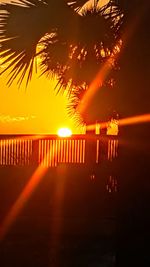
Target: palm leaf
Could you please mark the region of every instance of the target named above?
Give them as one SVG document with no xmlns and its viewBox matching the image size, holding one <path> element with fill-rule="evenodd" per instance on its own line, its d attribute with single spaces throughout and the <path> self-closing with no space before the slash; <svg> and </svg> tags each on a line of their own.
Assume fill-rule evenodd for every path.
<svg viewBox="0 0 150 267">
<path fill-rule="evenodd" d="M 78 11 L 89 1 L 87 0 L 75 0 L 73 1 L 68 1 L 68 5 L 77 11 Z"/>
<path fill-rule="evenodd" d="M 10 80 L 12 83 L 14 76 L 16 79 L 20 74 L 23 78 L 28 71 L 28 76 L 27 80 L 31 79 L 32 68 L 36 54 L 36 47 L 39 41 L 47 32 L 51 33 L 51 31 L 57 31 L 58 28 L 62 28 L 67 25 L 74 11 L 70 8 L 61 0 L 50 1 L 30 0 L 21 0 L 18 2 L 8 3 L 4 3 L 0 5 L 0 44 L 1 42 L 0 53 L 1 59 L 7 57 L 3 65 L 4 71 L 10 69 L 11 69 L 10 74 L 11 75 Z M 22 78 L 18 80 L 22 81 Z"/>
<path fill-rule="evenodd" d="M 104 84 L 97 92 L 94 96 L 89 103 L 88 107 L 81 115 L 78 111 L 78 107 L 79 105 L 83 98 L 84 100 L 84 95 L 88 89 L 87 87 L 82 86 L 72 90 L 68 103 L 67 110 L 69 115 L 73 118 L 74 118 L 76 123 L 79 124 L 85 124 L 95 123 L 96 121 L 97 120 L 102 122 L 108 120 L 109 116 L 111 115 L 113 111 L 116 107 L 116 101 L 117 97 L 115 88 L 112 89 L 108 84 Z"/>
<path fill-rule="evenodd" d="M 114 22 L 113 17 L 109 15 L 108 9 L 109 5 L 99 8 L 95 5 L 93 9 L 88 10 L 84 9 L 79 13 L 73 11 L 78 7 L 82 7 L 87 1 L 78 0 L 73 2 L 60 0 L 51 1 L 49 0 L 44 1 L 36 0 L 20 0 L 20 3 L 0 4 L 0 25 L 1 29 L 0 34 L 1 49 L 0 47 L 1 57 L 3 60 L 2 65 L 4 69 L 2 73 L 9 69 L 10 75 L 8 82 L 9 86 L 16 78 L 20 84 L 27 73 L 27 84 L 31 77 L 34 64 L 34 60 L 37 54 L 36 51 L 37 43 L 43 46 L 39 53 L 42 57 L 42 64 L 41 62 L 42 73 L 48 75 L 56 75 L 58 79 L 60 87 L 73 86 L 80 86 L 84 83 L 89 84 L 92 80 L 101 66 L 110 54 L 116 41 L 116 26 Z M 91 71 L 88 70 L 91 65 Z M 48 35 L 48 38 L 44 38 Z"/>
<path fill-rule="evenodd" d="M 48 38 L 43 39 L 41 54 L 42 61 L 41 62 L 42 73 L 49 75 L 55 74 L 57 76 L 59 83 L 61 87 L 65 87 L 70 86 L 70 88 L 75 87 L 81 86 L 84 84 L 89 85 L 95 77 L 100 68 L 109 57 L 113 50 L 116 40 L 115 26 L 111 21 L 105 14 L 103 9 L 96 9 L 84 10 L 81 14 L 76 17 L 78 25 L 78 32 L 73 35 L 69 34 L 67 37 L 62 28 L 61 32 L 58 31 L 58 36 L 51 38 L 51 34 Z M 70 31 L 73 29 L 68 27 Z"/>
<path fill-rule="evenodd" d="M 136 17 L 140 17 L 140 14 L 142 14 L 144 18 L 144 15 L 145 11 L 150 9 L 150 2 L 146 0 L 134 0 L 130 1 L 122 0 L 110 0 L 108 5 L 110 6 L 111 10 L 110 14 L 116 19 L 116 23 L 118 24 L 118 32 L 120 36 L 126 29 L 130 27 L 129 25 L 133 23 L 138 18 Z"/>
<path fill-rule="evenodd" d="M 78 125 L 83 125 L 86 121 L 86 119 L 82 113 L 82 117 L 77 111 L 77 108 L 79 104 L 84 96 L 84 92 L 85 93 L 87 89 L 86 86 L 78 86 L 80 87 L 73 88 L 70 95 L 67 107 L 67 111 L 69 116 L 72 117 L 77 124 Z"/>
</svg>

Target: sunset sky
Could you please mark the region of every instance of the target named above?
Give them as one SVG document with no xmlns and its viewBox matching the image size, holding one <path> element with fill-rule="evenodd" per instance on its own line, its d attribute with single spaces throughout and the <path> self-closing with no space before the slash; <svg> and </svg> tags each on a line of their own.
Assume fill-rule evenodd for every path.
<svg viewBox="0 0 150 267">
<path fill-rule="evenodd" d="M 72 118 L 68 116 L 66 108 L 68 103 L 67 96 L 60 94 L 56 95 L 56 91 L 53 90 L 55 85 L 55 81 L 48 80 L 44 77 L 39 77 L 40 73 L 34 74 L 33 78 L 26 89 L 24 84 L 19 90 L 15 83 L 10 87 L 6 86 L 8 72 L 0 77 L 0 134 L 21 133 L 48 133 L 53 134 L 57 133 L 58 129 L 62 127 L 67 127 L 71 128 L 73 133 L 80 133 L 82 128 L 77 128 L 75 122 Z M 6 0 L 7 1 L 0 1 L 1 2 L 11 2 Z M 106 0 L 102 1 L 106 3 Z"/>
<path fill-rule="evenodd" d="M 81 131 L 76 128 L 74 120 L 68 116 L 66 108 L 68 101 L 66 96 L 61 94 L 56 95 L 56 91 L 53 90 L 55 82 L 49 80 L 44 77 L 39 78 L 37 73 L 33 78 L 26 89 L 24 85 L 19 89 L 17 87 L 15 83 L 9 88 L 6 84 L 6 79 L 5 75 L 0 78 L 0 97 L 1 101 L 0 110 L 0 133 L 56 133 L 59 127 L 68 127 L 72 129 L 73 133 L 77 133 Z"/>
</svg>

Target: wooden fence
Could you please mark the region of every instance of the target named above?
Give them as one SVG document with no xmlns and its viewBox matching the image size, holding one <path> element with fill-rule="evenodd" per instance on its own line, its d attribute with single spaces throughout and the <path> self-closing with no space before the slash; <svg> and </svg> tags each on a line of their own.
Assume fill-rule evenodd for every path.
<svg viewBox="0 0 150 267">
<path fill-rule="evenodd" d="M 68 138 L 61 138 L 55 135 L 41 136 L 22 135 L 16 136 L 6 136 L 2 135 L 4 136 L 0 136 L 0 165 L 4 166 L 9 165 L 29 165 L 38 164 L 49 167 L 56 167 L 59 163 L 72 164 L 83 164 L 90 163 L 99 164 L 101 161 L 106 160 L 113 161 L 118 155 L 118 140 L 116 136 L 99 136 L 95 135 L 91 136 L 85 135 L 75 135 Z"/>
</svg>

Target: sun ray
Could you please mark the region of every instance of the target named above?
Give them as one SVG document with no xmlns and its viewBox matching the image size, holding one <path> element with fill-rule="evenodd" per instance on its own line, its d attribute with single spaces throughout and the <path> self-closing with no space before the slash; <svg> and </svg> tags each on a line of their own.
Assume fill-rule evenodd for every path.
<svg viewBox="0 0 150 267">
<path fill-rule="evenodd" d="M 46 158 L 48 153 L 52 153 L 53 148 L 50 152 L 49 150 L 48 152 L 43 159 L 41 163 L 37 168 L 31 177 L 29 181 L 21 193 L 16 201 L 13 205 L 8 213 L 5 217 L 3 221 L 0 226 L 0 241 L 3 240 L 3 239 L 9 230 L 11 226 L 15 221 L 17 217 L 26 204 L 29 199 L 37 187 L 48 170 L 48 167 L 43 164 L 44 161 L 45 163 L 45 158 Z M 54 157 L 55 157 L 55 153 L 59 153 L 56 150 L 53 156 Z"/>
<path fill-rule="evenodd" d="M 118 125 L 121 126 L 131 125 L 136 124 L 149 123 L 150 121 L 150 113 L 146 114 L 145 114 L 129 117 L 118 120 Z M 96 124 L 90 124 L 92 125 L 87 125 L 86 128 L 88 131 L 92 131 L 96 129 Z M 101 123 L 100 124 L 100 128 L 103 129 L 103 128 L 107 128 L 108 122 L 103 122 Z"/>
<path fill-rule="evenodd" d="M 136 124 L 145 123 L 149 123 L 150 121 L 150 113 L 148 114 L 141 115 L 130 117 L 124 118 L 119 120 L 119 126 L 131 125 Z"/>
<path fill-rule="evenodd" d="M 59 165 L 57 168 L 57 172 L 56 176 L 54 192 L 53 199 L 53 207 L 51 216 L 52 218 L 52 223 L 50 231 L 50 246 L 53 247 L 55 255 L 58 261 L 59 261 L 59 248 L 61 241 L 61 236 L 63 225 L 63 214 L 64 210 L 63 208 L 64 200 L 64 196 L 65 190 L 64 190 L 66 182 L 66 166 L 64 163 L 63 165 Z"/>
<path fill-rule="evenodd" d="M 5 236 L 21 211 L 29 199 L 31 195 L 34 191 L 40 182 L 42 178 L 46 172 L 48 168 L 40 165 L 36 170 L 30 179 L 30 180 L 18 198 L 6 216 L 3 221 L 0 228 L 0 240 L 2 240 Z"/>
<path fill-rule="evenodd" d="M 104 82 L 112 69 L 114 65 L 114 63 L 119 55 L 120 50 L 121 46 L 121 41 L 119 41 L 115 46 L 113 52 L 100 69 L 95 78 L 92 82 L 87 90 L 84 95 L 77 108 L 77 112 L 82 115 L 87 108 L 88 108 L 89 104 L 92 100 L 97 91 L 101 89 Z M 116 48 L 118 48 L 118 51 L 116 51 Z"/>
<path fill-rule="evenodd" d="M 103 65 L 100 69 L 95 78 L 91 83 L 88 88 L 83 97 L 78 105 L 77 110 L 82 117 L 82 115 L 87 109 L 90 103 L 97 91 L 101 89 L 103 84 L 107 78 L 109 74 L 113 68 L 115 63 L 121 56 L 129 41 L 136 30 L 145 13 L 146 9 L 146 4 L 140 11 L 139 9 L 139 14 L 134 16 L 130 22 L 130 26 L 126 29 L 114 47 L 114 48 L 110 56 Z"/>
</svg>

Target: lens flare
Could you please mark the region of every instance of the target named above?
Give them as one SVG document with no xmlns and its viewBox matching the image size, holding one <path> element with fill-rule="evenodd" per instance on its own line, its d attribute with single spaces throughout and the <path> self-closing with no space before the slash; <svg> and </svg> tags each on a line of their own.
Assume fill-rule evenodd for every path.
<svg viewBox="0 0 150 267">
<path fill-rule="evenodd" d="M 45 157 L 47 157 L 47 155 L 46 155 L 41 163 L 37 168 L 29 180 L 29 181 L 21 193 L 18 197 L 18 198 L 11 208 L 6 216 L 0 225 L 0 241 L 3 240 L 3 239 L 20 213 L 26 204 L 29 200 L 31 196 L 34 192 L 44 176 L 48 170 L 48 167 L 45 167 L 43 163 L 45 161 Z M 53 156 L 54 158 L 56 153 L 56 150 Z M 52 151 L 48 151 L 48 153 L 50 154 L 51 152 Z"/>
<path fill-rule="evenodd" d="M 4 238 L 11 226 L 16 219 L 19 214 L 24 207 L 27 202 L 35 189 L 38 185 L 43 177 L 47 170 L 47 168 L 40 165 L 33 174 L 28 183 L 10 210 L 4 219 L 1 225 L 0 230 L 0 241 Z"/>
<path fill-rule="evenodd" d="M 116 43 L 111 54 L 107 60 L 104 63 L 91 83 L 88 89 L 85 93 L 77 108 L 77 110 L 81 116 L 85 112 L 88 107 L 90 103 L 94 97 L 97 91 L 102 88 L 103 83 L 104 83 L 112 69 L 114 68 L 115 62 L 119 56 L 120 54 L 122 43 L 121 39 L 120 41 Z"/>
<path fill-rule="evenodd" d="M 150 123 L 150 113 L 148 114 L 144 114 L 131 117 L 129 117 L 118 120 L 118 125 L 121 126 L 131 125 L 138 124 L 146 123 Z M 96 124 L 90 124 L 92 125 L 87 125 L 86 129 L 89 131 L 92 131 L 96 129 Z M 108 127 L 108 122 L 104 122 L 100 123 L 100 129 L 103 129 Z"/>
<path fill-rule="evenodd" d="M 77 110 L 82 117 L 82 115 L 87 109 L 90 103 L 95 95 L 97 91 L 101 89 L 104 82 L 107 78 L 114 66 L 114 64 L 119 58 L 123 52 L 123 51 L 127 45 L 139 24 L 146 11 L 147 7 L 146 5 L 143 5 L 143 7 L 139 12 L 138 16 L 134 16 L 130 22 L 129 27 L 125 30 L 123 35 L 120 38 L 119 43 L 118 41 L 114 47 L 113 51 L 110 56 L 104 63 L 95 77 L 95 78 L 91 83 L 88 89 L 85 93 L 77 108 Z"/>
<path fill-rule="evenodd" d="M 120 126 L 129 125 L 137 124 L 142 123 L 146 123 L 150 122 L 150 114 L 145 114 L 143 115 L 142 115 L 131 117 L 126 118 L 119 120 L 119 124 Z"/>
<path fill-rule="evenodd" d="M 92 82 L 87 90 L 84 95 L 82 100 L 80 102 L 77 108 L 77 110 L 81 116 L 85 112 L 96 93 L 102 86 L 102 85 L 106 79 L 112 68 L 112 61 L 114 61 L 114 57 L 113 59 L 112 56 L 105 62 L 105 63 L 101 69 L 99 71 L 95 78 Z"/>
</svg>

